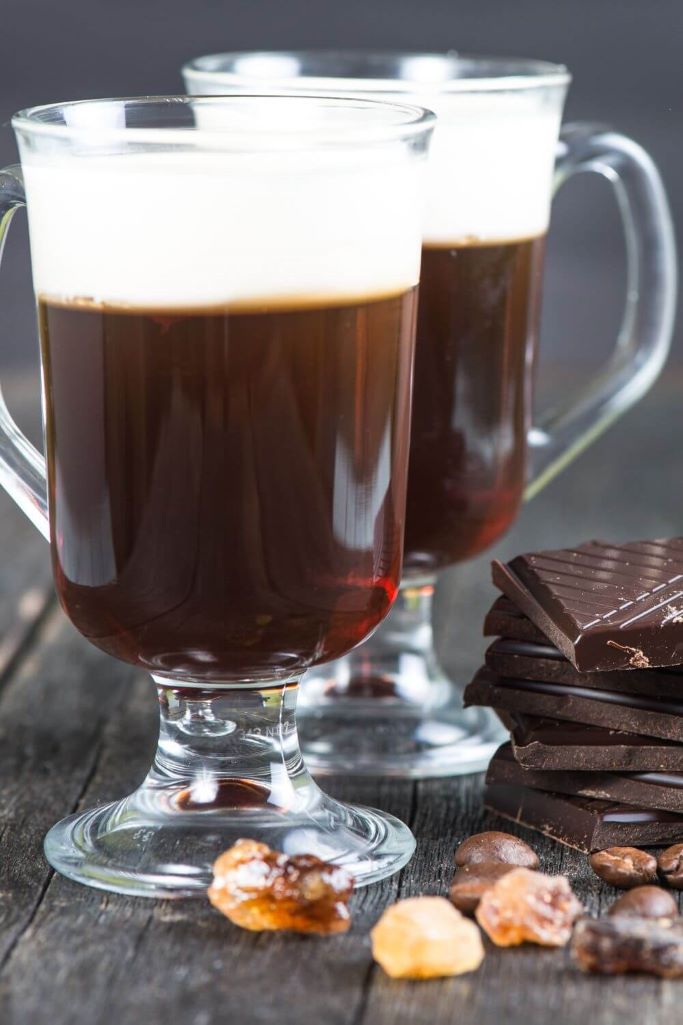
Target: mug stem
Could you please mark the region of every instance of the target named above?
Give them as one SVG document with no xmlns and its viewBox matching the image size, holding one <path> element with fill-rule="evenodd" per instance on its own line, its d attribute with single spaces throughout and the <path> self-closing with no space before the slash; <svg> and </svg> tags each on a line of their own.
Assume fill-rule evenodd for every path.
<svg viewBox="0 0 683 1025">
<path fill-rule="evenodd" d="M 488 710 L 462 708 L 462 688 L 453 683 L 441 669 L 435 648 L 432 622 L 434 587 L 433 581 L 404 581 L 393 608 L 369 640 L 343 658 L 309 671 L 304 680 L 298 726 L 306 760 L 318 774 L 388 775 L 407 778 L 427 778 L 483 771 L 504 735 L 501 726 Z M 365 724 L 365 729 L 358 729 L 359 720 Z"/>
<path fill-rule="evenodd" d="M 312 854 L 348 869 L 359 886 L 381 879 L 402 867 L 411 857 L 416 842 L 407 826 L 386 813 L 345 805 L 326 796 L 310 776 L 300 753 L 295 717 L 298 683 L 210 688 L 155 676 L 160 708 L 159 742 L 152 766 L 140 788 L 121 801 L 71 816 L 50 829 L 45 842 L 46 858 L 55 869 L 75 880 L 99 888 L 134 895 L 156 897 L 202 896 L 212 881 L 212 865 L 221 853 L 240 839 L 257 839 L 286 854 Z"/>
<path fill-rule="evenodd" d="M 289 682 L 282 685 L 223 690 L 179 685 L 155 676 L 160 712 L 159 740 L 154 762 L 144 785 L 157 794 L 160 805 L 170 812 L 181 810 L 208 811 L 227 807 L 259 809 L 268 806 L 285 809 L 293 807 L 306 789 L 312 793 L 317 789 L 304 766 L 299 748 L 295 718 L 298 682 Z"/>
</svg>

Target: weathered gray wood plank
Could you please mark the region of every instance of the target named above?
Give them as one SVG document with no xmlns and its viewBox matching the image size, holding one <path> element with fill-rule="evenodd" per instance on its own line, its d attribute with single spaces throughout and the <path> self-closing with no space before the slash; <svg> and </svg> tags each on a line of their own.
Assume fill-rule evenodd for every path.
<svg viewBox="0 0 683 1025">
<path fill-rule="evenodd" d="M 6 960 L 39 904 L 51 873 L 42 855 L 42 840 L 49 825 L 75 807 L 96 763 L 103 727 L 123 693 L 130 675 L 128 668 L 107 659 L 77 636 L 59 611 L 54 611 L 39 629 L 36 646 L 0 693 L 0 889 L 0 965 Z"/>
</svg>

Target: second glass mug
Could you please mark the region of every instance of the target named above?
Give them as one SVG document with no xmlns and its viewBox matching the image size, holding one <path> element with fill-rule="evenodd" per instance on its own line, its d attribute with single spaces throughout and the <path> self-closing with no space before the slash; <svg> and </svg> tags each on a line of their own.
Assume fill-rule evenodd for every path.
<svg viewBox="0 0 683 1025">
<path fill-rule="evenodd" d="M 92 886 L 139 895 L 174 897 L 205 893 L 215 857 L 240 837 L 255 838 L 289 854 L 311 853 L 348 868 L 359 885 L 385 877 L 404 865 L 415 847 L 409 828 L 388 814 L 334 802 L 315 785 L 301 759 L 294 716 L 299 675 L 313 663 L 345 654 L 384 617 L 398 588 L 402 551 L 416 294 L 420 266 L 422 178 L 434 115 L 414 106 L 348 99 L 246 96 L 206 99 L 179 96 L 80 102 L 32 108 L 13 118 L 22 165 L 0 171 L 0 243 L 16 208 L 27 205 L 40 334 L 47 463 L 19 431 L 0 401 L 0 481 L 49 541 L 60 602 L 79 631 L 102 650 L 150 672 L 157 686 L 161 721 L 157 754 L 143 785 L 122 801 L 73 815 L 51 829 L 45 844 L 47 859 L 63 874 Z"/>
<path fill-rule="evenodd" d="M 304 680 L 300 734 L 308 763 L 318 771 L 424 777 L 484 769 L 499 740 L 499 728 L 482 709 L 462 710 L 461 693 L 442 673 L 433 646 L 431 608 L 435 579 L 441 569 L 480 553 L 506 532 L 525 498 L 530 498 L 648 390 L 663 365 L 670 344 L 675 300 L 676 268 L 672 225 L 661 180 L 650 158 L 635 142 L 610 130 L 581 125 L 559 126 L 570 76 L 563 66 L 537 61 L 436 54 L 344 52 L 222 53 L 190 61 L 182 70 L 190 93 L 231 93 L 257 89 L 405 98 L 436 111 L 438 119 L 430 152 L 418 320 L 403 580 L 396 604 L 370 640 L 339 661 L 313 669 Z M 564 405 L 531 420 L 532 381 L 540 303 L 544 243 L 554 188 L 579 172 L 596 172 L 612 183 L 623 222 L 628 260 L 626 305 L 614 352 L 606 367 Z"/>
</svg>

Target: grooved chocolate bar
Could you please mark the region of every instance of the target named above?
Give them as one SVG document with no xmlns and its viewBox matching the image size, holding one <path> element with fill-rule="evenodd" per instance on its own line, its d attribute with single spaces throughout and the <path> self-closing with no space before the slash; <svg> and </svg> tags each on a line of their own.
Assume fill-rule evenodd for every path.
<svg viewBox="0 0 683 1025">
<path fill-rule="evenodd" d="M 481 669 L 465 690 L 464 697 L 465 706 L 475 705 L 588 724 L 621 731 L 658 737 L 683 743 L 683 701 L 613 691 L 597 690 L 571 685 L 533 681 L 498 676 L 487 669 Z"/>
<path fill-rule="evenodd" d="M 496 561 L 492 567 L 493 582 L 580 671 L 632 669 L 683 664 L 683 538 L 619 544 L 593 541 L 574 548 L 521 555 L 506 565 Z"/>
<path fill-rule="evenodd" d="M 596 689 L 603 689 L 683 699 L 683 673 L 680 669 L 618 670 L 595 672 L 580 672 L 552 645 L 502 638 L 490 645 L 485 656 L 486 666 L 499 675 L 548 682 L 569 684 Z"/>
<path fill-rule="evenodd" d="M 487 771 L 486 783 L 496 785 L 525 786 L 547 791 L 593 798 L 648 808 L 661 809 L 683 814 L 683 772 L 673 773 L 653 772 L 631 773 L 570 771 L 553 771 L 523 767 L 514 758 L 511 746 L 508 742 L 501 746 L 492 758 Z"/>
<path fill-rule="evenodd" d="M 487 785 L 483 801 L 486 807 L 499 815 L 535 830 L 564 844 L 587 853 L 615 845 L 634 846 L 661 846 L 683 841 L 683 816 L 671 812 L 582 797 L 559 794 L 514 785 Z"/>
<path fill-rule="evenodd" d="M 683 746 L 671 741 L 581 724 L 512 713 L 501 712 L 501 716 L 510 732 L 514 756 L 519 765 L 547 770 L 607 771 L 616 769 L 627 772 L 683 772 Z"/>
</svg>

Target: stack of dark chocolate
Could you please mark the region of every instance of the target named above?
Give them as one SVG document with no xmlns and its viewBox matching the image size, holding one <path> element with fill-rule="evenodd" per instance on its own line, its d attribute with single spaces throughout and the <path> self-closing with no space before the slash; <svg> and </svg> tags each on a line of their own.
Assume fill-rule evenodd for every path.
<svg viewBox="0 0 683 1025">
<path fill-rule="evenodd" d="M 465 704 L 493 707 L 512 737 L 497 751 L 489 765 L 485 803 L 490 810 L 586 852 L 614 845 L 658 845 L 683 841 L 683 538 L 618 544 L 592 542 L 570 549 L 519 556 L 507 564 L 493 563 L 493 582 L 502 593 L 486 616 L 484 635 L 496 637 L 486 652 L 486 663 L 465 691 Z"/>
</svg>

